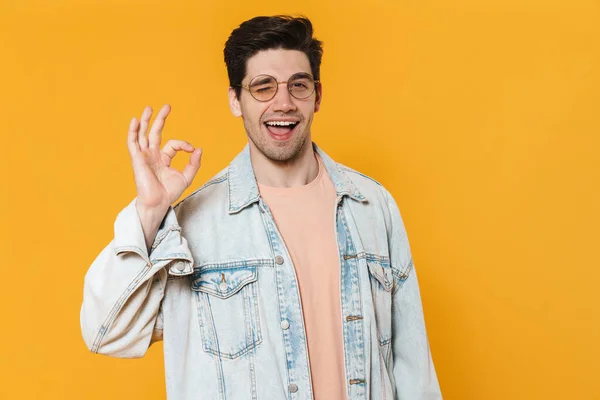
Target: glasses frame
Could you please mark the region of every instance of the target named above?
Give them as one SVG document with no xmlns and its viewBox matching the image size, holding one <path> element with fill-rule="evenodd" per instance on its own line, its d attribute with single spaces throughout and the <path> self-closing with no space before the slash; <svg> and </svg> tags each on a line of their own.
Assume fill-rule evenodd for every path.
<svg viewBox="0 0 600 400">
<path fill-rule="evenodd" d="M 267 102 L 272 100 L 277 94 L 279 89 L 279 85 L 283 83 L 287 83 L 287 89 L 291 96 L 299 100 L 304 100 L 310 97 L 315 92 L 320 80 L 315 80 L 312 74 L 307 73 L 303 72 L 299 72 L 292 75 L 288 80 L 284 81 L 279 81 L 274 77 L 270 75 L 266 74 L 260 74 L 255 76 L 251 79 L 249 84 L 245 85 L 244 84 L 234 85 L 234 87 L 240 87 L 247 90 L 250 94 L 256 101 L 263 102 Z M 266 100 L 261 100 L 256 98 L 252 93 L 250 86 L 253 81 L 257 78 L 262 76 L 271 78 L 277 83 L 275 92 L 272 97 Z M 305 97 L 300 98 L 294 95 L 291 90 L 289 82 L 297 75 L 308 76 L 313 80 L 314 84 L 313 89 L 311 93 Z"/>
</svg>

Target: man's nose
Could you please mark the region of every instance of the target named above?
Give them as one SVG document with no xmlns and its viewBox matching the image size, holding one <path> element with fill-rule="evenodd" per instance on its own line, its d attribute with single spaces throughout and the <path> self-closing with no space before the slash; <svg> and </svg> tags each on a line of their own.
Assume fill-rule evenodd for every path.
<svg viewBox="0 0 600 400">
<path fill-rule="evenodd" d="M 296 110 L 296 106 L 290 93 L 287 86 L 287 82 L 285 83 L 278 83 L 279 86 L 276 94 L 273 100 L 273 110 L 276 111 L 287 112 Z"/>
</svg>

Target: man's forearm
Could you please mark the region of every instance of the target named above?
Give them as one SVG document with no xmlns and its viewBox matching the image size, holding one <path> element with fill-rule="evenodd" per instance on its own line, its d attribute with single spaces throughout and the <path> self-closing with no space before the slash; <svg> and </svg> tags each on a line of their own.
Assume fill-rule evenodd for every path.
<svg viewBox="0 0 600 400">
<path fill-rule="evenodd" d="M 136 203 L 136 209 L 141 223 L 147 250 L 150 254 L 150 250 L 160 226 L 169 208 L 170 207 L 160 207 L 148 208 Z"/>
</svg>

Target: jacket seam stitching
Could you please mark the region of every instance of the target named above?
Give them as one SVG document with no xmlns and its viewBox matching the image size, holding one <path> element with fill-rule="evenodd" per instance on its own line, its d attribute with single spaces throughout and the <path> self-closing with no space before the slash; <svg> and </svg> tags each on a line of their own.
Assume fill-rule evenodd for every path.
<svg viewBox="0 0 600 400">
<path fill-rule="evenodd" d="M 379 182 L 371 177 L 353 169 L 342 164 L 338 163 L 337 164 L 343 172 L 348 173 L 352 173 L 358 175 L 367 179 L 378 185 L 378 186 L 383 187 L 383 185 Z"/>
<path fill-rule="evenodd" d="M 205 270 L 220 269 L 226 267 L 256 267 L 265 266 L 269 267 L 273 266 L 273 259 L 250 259 L 249 260 L 245 260 L 222 262 L 210 263 L 196 264 L 193 269 L 196 270 Z"/>
<path fill-rule="evenodd" d="M 129 245 L 130 246 L 119 246 L 114 248 L 114 253 L 118 255 L 119 253 L 128 252 L 133 252 L 139 255 L 146 260 L 147 260 L 146 254 L 145 253 L 141 248 L 137 246 L 133 246 Z"/>
<path fill-rule="evenodd" d="M 142 270 L 138 274 L 135 279 L 131 282 L 126 290 L 121 295 L 111 310 L 109 314 L 106 318 L 99 331 L 92 347 L 92 352 L 97 354 L 102 342 L 102 341 L 108 331 L 114 320 L 116 316 L 131 293 L 133 289 L 143 278 L 147 274 L 151 267 L 146 264 Z"/>
<path fill-rule="evenodd" d="M 151 251 L 155 250 L 162 242 L 170 232 L 174 231 L 181 232 L 181 227 L 177 225 L 171 225 L 167 227 L 166 227 L 164 231 L 159 235 L 156 238 L 154 242 L 151 247 Z"/>
<path fill-rule="evenodd" d="M 227 180 L 228 180 L 228 174 L 223 172 L 223 176 L 216 177 L 208 181 L 200 187 L 176 204 L 173 208 L 174 209 L 178 208 L 180 204 L 191 198 L 200 192 L 209 187 L 213 185 L 222 183 Z"/>
<path fill-rule="evenodd" d="M 397 283 L 392 293 L 394 296 L 405 283 L 411 275 L 411 274 L 414 269 L 414 264 L 411 256 L 409 263 L 404 270 L 400 270 L 397 268 L 392 266 L 392 274 L 396 279 Z"/>
</svg>

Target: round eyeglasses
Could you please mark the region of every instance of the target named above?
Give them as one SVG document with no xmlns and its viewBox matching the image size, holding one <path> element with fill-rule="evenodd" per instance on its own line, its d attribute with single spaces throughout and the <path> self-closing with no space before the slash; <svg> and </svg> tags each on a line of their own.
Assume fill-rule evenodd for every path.
<svg viewBox="0 0 600 400">
<path fill-rule="evenodd" d="M 269 101 L 274 98 L 278 90 L 279 84 L 287 83 L 287 89 L 292 96 L 298 99 L 305 99 L 309 97 L 315 92 L 315 88 L 319 81 L 314 79 L 309 73 L 296 73 L 290 77 L 287 81 L 278 81 L 273 76 L 262 74 L 254 77 L 247 86 L 242 84 L 236 86 L 241 87 L 249 91 L 253 98 L 261 102 Z"/>
</svg>

